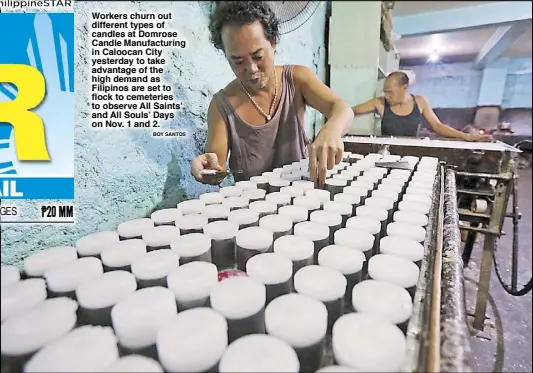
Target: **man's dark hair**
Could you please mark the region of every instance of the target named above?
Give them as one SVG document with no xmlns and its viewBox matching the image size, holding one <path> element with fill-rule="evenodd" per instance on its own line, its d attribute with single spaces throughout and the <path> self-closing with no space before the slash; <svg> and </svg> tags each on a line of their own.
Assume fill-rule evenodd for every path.
<svg viewBox="0 0 533 373">
<path fill-rule="evenodd" d="M 279 22 L 271 8 L 263 1 L 218 1 L 215 8 L 210 17 L 209 30 L 211 34 L 211 41 L 217 49 L 224 50 L 221 34 L 223 27 L 228 25 L 235 26 L 241 26 L 250 24 L 259 21 L 263 26 L 265 37 L 274 45 L 278 43 L 279 39 Z"/>
<path fill-rule="evenodd" d="M 396 81 L 400 86 L 403 85 L 408 85 L 409 83 L 409 78 L 407 74 L 403 72 L 399 71 L 398 71 L 390 73 L 387 77 L 387 79 L 391 79 Z"/>
</svg>

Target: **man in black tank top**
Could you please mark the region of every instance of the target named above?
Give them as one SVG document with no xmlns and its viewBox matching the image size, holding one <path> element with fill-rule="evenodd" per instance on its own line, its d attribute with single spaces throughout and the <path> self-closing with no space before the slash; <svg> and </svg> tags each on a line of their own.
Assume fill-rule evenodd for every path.
<svg viewBox="0 0 533 373">
<path fill-rule="evenodd" d="M 414 137 L 418 136 L 423 116 L 436 134 L 443 137 L 452 138 L 468 141 L 485 141 L 490 140 L 491 136 L 464 133 L 453 128 L 441 122 L 434 112 L 426 98 L 422 96 L 417 96 L 408 93 L 409 77 L 403 72 L 392 72 L 385 80 L 383 89 L 384 97 L 374 98 L 362 104 L 352 107 L 355 115 L 371 113 L 377 113 L 381 116 L 382 130 L 382 136 Z"/>
</svg>

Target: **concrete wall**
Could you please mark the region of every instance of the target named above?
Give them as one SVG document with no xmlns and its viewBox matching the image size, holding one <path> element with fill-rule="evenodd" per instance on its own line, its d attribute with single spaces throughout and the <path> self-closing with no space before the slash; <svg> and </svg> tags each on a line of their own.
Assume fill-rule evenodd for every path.
<svg viewBox="0 0 533 373">
<path fill-rule="evenodd" d="M 426 96 L 434 108 L 467 108 L 477 106 L 482 82 L 483 70 L 474 70 L 471 63 L 461 63 L 445 64 L 437 63 L 411 67 L 402 67 L 406 69 L 414 70 L 416 74 L 416 80 L 411 86 L 411 92 Z M 531 58 L 526 59 L 516 59 L 508 60 L 506 64 L 507 72 L 502 102 L 502 108 L 532 108 L 532 87 Z"/>
<path fill-rule="evenodd" d="M 429 101 L 433 108 L 467 108 L 476 106 L 482 77 L 482 72 L 471 69 L 471 64 L 465 63 L 458 63 L 456 64 L 441 64 L 407 67 L 402 68 L 404 69 L 413 70 L 416 74 L 414 83 L 410 85 L 410 91 L 414 94 L 424 95 Z"/>
<path fill-rule="evenodd" d="M 532 76 L 531 72 L 528 74 L 508 74 L 507 76 L 502 105 L 503 108 L 532 108 Z"/>
<path fill-rule="evenodd" d="M 445 123 L 459 129 L 473 121 L 477 106 L 490 105 L 501 106 L 502 110 L 501 121 L 509 121 L 516 135 L 532 135 L 532 74 L 531 70 L 532 62 L 531 58 L 523 58 L 521 59 L 501 59 L 484 71 L 474 69 L 471 63 L 460 63 L 446 64 L 440 63 L 417 66 L 404 66 L 403 69 L 412 70 L 416 73 L 415 81 L 410 88 L 411 93 L 423 95 L 428 98 L 438 117 Z M 424 128 L 428 125 L 424 122 Z"/>
<path fill-rule="evenodd" d="M 173 207 L 183 199 L 195 198 L 201 193 L 217 188 L 200 185 L 190 175 L 189 161 L 202 150 L 206 134 L 206 111 L 213 94 L 235 78 L 224 56 L 210 44 L 207 26 L 208 4 L 195 1 L 185 2 L 79 2 L 75 4 L 76 44 L 75 61 L 76 74 L 75 113 L 76 142 L 75 149 L 77 224 L 72 226 L 35 225 L 31 226 L 1 226 L 2 264 L 18 264 L 31 253 L 43 248 L 61 245 L 73 245 L 78 238 L 97 231 L 114 230 L 120 222 L 149 215 L 155 209 Z M 89 58 L 87 27 L 90 11 L 96 9 L 103 11 L 125 12 L 142 11 L 172 11 L 174 16 L 170 26 L 184 36 L 189 46 L 179 55 L 172 55 L 162 78 L 171 84 L 176 98 L 184 103 L 185 109 L 178 114 L 175 125 L 185 129 L 194 136 L 178 140 L 155 140 L 145 131 L 105 132 L 98 132 L 89 128 L 88 118 L 89 72 L 87 62 Z M 277 64 L 301 64 L 315 69 L 324 81 L 325 75 L 325 55 L 324 32 L 326 10 L 324 3 L 306 24 L 294 32 L 283 36 L 277 50 Z M 313 136 L 315 122 L 321 123 L 321 116 L 309 109 L 305 127 L 309 137 Z M 24 210 L 24 203 L 18 203 L 20 207 Z"/>
</svg>

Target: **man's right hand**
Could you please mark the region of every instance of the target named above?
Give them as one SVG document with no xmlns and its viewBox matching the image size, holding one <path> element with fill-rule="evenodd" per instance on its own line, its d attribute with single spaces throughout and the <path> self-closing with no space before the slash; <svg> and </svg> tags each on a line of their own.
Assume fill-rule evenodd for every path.
<svg viewBox="0 0 533 373">
<path fill-rule="evenodd" d="M 217 155 L 214 153 L 206 153 L 198 156 L 191 161 L 191 173 L 197 181 L 207 184 L 216 185 L 220 184 L 227 176 L 225 172 L 212 175 L 202 174 L 202 170 L 210 170 L 225 171 L 225 169 L 220 166 Z"/>
</svg>

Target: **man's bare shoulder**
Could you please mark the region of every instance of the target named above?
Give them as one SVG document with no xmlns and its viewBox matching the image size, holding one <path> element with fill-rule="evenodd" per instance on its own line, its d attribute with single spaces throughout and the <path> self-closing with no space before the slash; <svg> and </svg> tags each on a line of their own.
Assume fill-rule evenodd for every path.
<svg viewBox="0 0 533 373">
<path fill-rule="evenodd" d="M 416 101 L 418 105 L 422 105 L 426 106 L 428 102 L 427 98 L 425 96 L 421 95 L 414 95 L 415 101 Z"/>
<path fill-rule="evenodd" d="M 224 93 L 227 97 L 231 97 L 236 96 L 239 89 L 240 89 L 240 85 L 237 80 L 236 78 L 229 83 L 222 89 Z"/>
<path fill-rule="evenodd" d="M 295 64 L 290 66 L 292 66 L 292 74 L 293 80 L 295 85 L 299 85 L 304 84 L 308 82 L 312 79 L 316 77 L 318 78 L 318 76 L 315 71 L 308 67 L 304 65 L 299 65 Z"/>
<path fill-rule="evenodd" d="M 311 75 L 315 75 L 315 72 L 310 68 L 304 65 L 292 64 L 292 69 L 293 75 L 299 77 L 299 78 Z"/>
<path fill-rule="evenodd" d="M 226 99 L 231 100 L 235 97 L 237 96 L 237 92 L 240 86 L 239 85 L 237 79 L 235 79 L 229 83 L 221 90 L 223 93 Z M 211 110 L 218 113 L 218 108 L 216 104 L 216 98 L 214 94 L 210 102 L 209 108 L 210 112 Z M 219 93 L 221 91 L 219 91 L 215 93 Z"/>
</svg>

